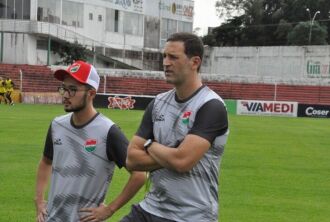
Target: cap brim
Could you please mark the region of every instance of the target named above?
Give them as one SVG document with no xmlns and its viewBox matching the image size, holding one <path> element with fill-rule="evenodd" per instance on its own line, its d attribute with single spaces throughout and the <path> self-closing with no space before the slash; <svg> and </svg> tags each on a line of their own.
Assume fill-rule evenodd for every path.
<svg viewBox="0 0 330 222">
<path fill-rule="evenodd" d="M 77 78 L 67 71 L 63 69 L 61 69 L 54 72 L 54 77 L 60 81 L 64 81 L 65 77 L 68 76 L 72 77 L 74 79 L 79 82 L 83 84 L 87 84 L 86 83 Z"/>
<path fill-rule="evenodd" d="M 61 69 L 54 72 L 54 77 L 60 81 L 63 81 L 64 80 L 66 75 L 72 76 L 70 74 L 70 73 L 63 69 Z"/>
</svg>

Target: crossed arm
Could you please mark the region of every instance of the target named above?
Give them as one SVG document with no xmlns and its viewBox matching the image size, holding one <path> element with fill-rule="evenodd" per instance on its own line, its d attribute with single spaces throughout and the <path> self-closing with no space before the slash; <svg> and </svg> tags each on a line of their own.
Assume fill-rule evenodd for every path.
<svg viewBox="0 0 330 222">
<path fill-rule="evenodd" d="M 195 121 L 193 126 L 188 133 L 177 147 L 169 147 L 154 141 L 148 149 L 148 153 L 144 150 L 143 146 L 146 139 L 154 138 L 153 131 L 152 111 L 153 107 L 153 102 L 151 102 L 145 112 L 139 129 L 137 133 L 131 141 L 128 147 L 128 152 L 126 162 L 126 166 L 131 170 L 151 171 L 161 168 L 165 168 L 174 170 L 178 172 L 186 172 L 191 170 L 205 154 L 211 146 L 211 143 L 217 136 L 222 135 L 227 131 L 228 123 L 226 110 L 223 104 L 217 100 L 212 100 L 202 106 L 196 115 Z"/>
<path fill-rule="evenodd" d="M 203 156 L 210 146 L 210 142 L 207 140 L 199 136 L 191 134 L 188 134 L 180 144 L 177 148 L 168 147 L 161 144 L 157 142 L 153 142 L 151 146 L 148 149 L 148 153 L 144 150 L 143 145 L 146 139 L 138 136 L 134 136 L 130 143 L 128 147 L 128 152 L 127 156 L 126 165 L 130 170 L 151 171 L 161 168 L 166 168 L 174 170 L 178 172 L 186 172 L 191 170 Z"/>
</svg>

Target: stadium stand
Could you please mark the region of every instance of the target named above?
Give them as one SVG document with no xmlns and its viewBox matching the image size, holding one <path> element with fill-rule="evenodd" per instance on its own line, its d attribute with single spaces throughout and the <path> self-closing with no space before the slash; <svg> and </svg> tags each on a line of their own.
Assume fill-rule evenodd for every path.
<svg viewBox="0 0 330 222">
<path fill-rule="evenodd" d="M 300 103 L 313 104 L 330 104 L 330 86 L 304 85 L 271 84 L 259 83 L 238 83 L 227 81 L 218 82 L 216 81 L 204 81 L 204 83 L 214 90 L 225 99 L 239 99 L 260 100 L 295 101 Z M 46 66 L 28 65 L 0 64 L 0 76 L 9 76 L 15 83 L 15 89 L 25 93 L 54 93 L 57 91 L 58 83 L 53 77 L 51 69 Z M 126 76 L 121 77 L 108 75 L 105 79 L 104 75 L 101 78 L 101 83 L 99 89 L 100 93 L 126 94 L 135 95 L 155 95 L 173 87 L 161 79 L 132 77 Z M 22 84 L 21 82 L 20 69 L 22 72 Z"/>
</svg>

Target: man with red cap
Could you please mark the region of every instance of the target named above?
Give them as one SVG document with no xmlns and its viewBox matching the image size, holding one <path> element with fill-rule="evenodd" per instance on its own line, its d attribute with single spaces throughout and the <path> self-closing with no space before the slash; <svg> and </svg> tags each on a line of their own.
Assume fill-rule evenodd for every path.
<svg viewBox="0 0 330 222">
<path fill-rule="evenodd" d="M 38 222 L 51 221 L 74 222 L 80 221 L 84 222 L 91 221 L 95 222 L 104 221 L 110 217 L 136 194 L 145 181 L 145 172 L 130 172 L 130 177 L 122 191 L 108 206 L 103 203 L 116 165 L 120 168 L 126 166 L 128 140 L 114 122 L 95 110 L 93 103 L 101 79 L 93 66 L 83 61 L 77 61 L 65 70 L 61 69 L 54 73 L 55 78 L 61 81 L 58 91 L 63 98 L 64 110 L 68 113 L 53 120 L 48 130 L 43 155 L 38 167 L 35 199 Z M 44 199 L 44 194 L 51 174 L 51 183 L 47 205 Z"/>
</svg>

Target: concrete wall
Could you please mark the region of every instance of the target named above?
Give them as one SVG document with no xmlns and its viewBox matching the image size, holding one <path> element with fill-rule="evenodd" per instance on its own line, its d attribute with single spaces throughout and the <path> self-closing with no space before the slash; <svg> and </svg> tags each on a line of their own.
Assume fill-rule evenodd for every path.
<svg viewBox="0 0 330 222">
<path fill-rule="evenodd" d="M 21 63 L 26 63 L 26 56 L 24 56 L 25 42 L 25 36 L 24 34 L 14 33 L 5 33 L 4 36 L 4 44 L 3 57 L 4 61 L 8 62 L 9 63 L 17 63 L 18 61 Z"/>
<path fill-rule="evenodd" d="M 278 47 L 224 47 L 206 48 L 205 57 L 202 68 L 202 72 L 211 75 L 225 76 L 242 81 L 263 82 L 305 83 L 312 82 L 315 84 L 330 84 L 330 46 L 280 46 Z"/>
</svg>

